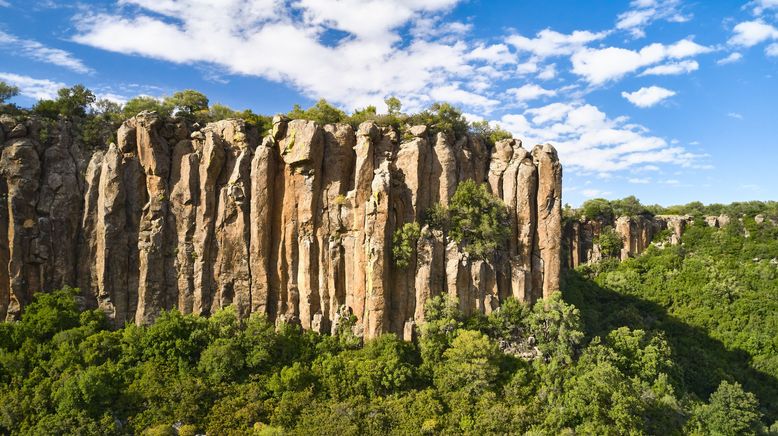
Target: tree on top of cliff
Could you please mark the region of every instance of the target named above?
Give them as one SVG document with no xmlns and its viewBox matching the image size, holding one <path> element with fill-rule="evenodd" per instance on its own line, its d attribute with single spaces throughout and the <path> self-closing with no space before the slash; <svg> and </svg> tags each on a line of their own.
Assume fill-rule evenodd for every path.
<svg viewBox="0 0 778 436">
<path fill-rule="evenodd" d="M 0 80 L 0 104 L 4 103 L 8 100 L 18 95 L 19 93 L 19 88 L 15 86 L 10 85 Z"/>
<path fill-rule="evenodd" d="M 81 84 L 68 88 L 63 88 L 57 91 L 58 96 L 56 100 L 40 100 L 32 108 L 33 112 L 39 115 L 50 118 L 56 119 L 59 115 L 85 117 L 89 106 L 95 102 L 96 98 L 93 92 Z"/>
<path fill-rule="evenodd" d="M 449 103 L 441 102 L 432 104 L 428 109 L 408 117 L 407 123 L 411 125 L 427 125 L 434 131 L 452 132 L 457 137 L 463 137 L 468 131 L 468 123 L 461 110 Z"/>
<path fill-rule="evenodd" d="M 388 113 L 391 115 L 396 115 L 401 113 L 402 105 L 401 101 L 395 96 L 392 96 L 384 100 L 387 107 Z"/>
<path fill-rule="evenodd" d="M 171 108 L 177 116 L 189 117 L 192 118 L 199 115 L 204 115 L 208 113 L 209 105 L 209 99 L 203 94 L 198 91 L 189 89 L 177 92 L 165 99 L 163 104 Z"/>
<path fill-rule="evenodd" d="M 492 146 L 498 141 L 504 139 L 509 139 L 513 137 L 511 133 L 503 129 L 497 124 L 493 128 L 487 120 L 483 120 L 479 121 L 474 121 L 470 123 L 470 132 L 479 135 Z"/>
<path fill-rule="evenodd" d="M 293 119 L 304 119 L 314 121 L 322 125 L 343 122 L 347 117 L 346 113 L 330 104 L 324 99 L 320 99 L 315 105 L 305 110 L 301 109 L 300 105 L 295 104 L 292 110 L 286 115 Z"/>
<path fill-rule="evenodd" d="M 171 109 L 165 105 L 159 99 L 149 96 L 137 96 L 127 101 L 123 108 L 123 116 L 126 118 L 130 118 L 144 111 L 154 111 L 164 117 L 169 116 Z"/>
</svg>

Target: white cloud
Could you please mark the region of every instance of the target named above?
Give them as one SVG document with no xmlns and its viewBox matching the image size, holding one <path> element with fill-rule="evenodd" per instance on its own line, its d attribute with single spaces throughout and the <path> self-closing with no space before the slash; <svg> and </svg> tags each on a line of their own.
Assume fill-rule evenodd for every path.
<svg viewBox="0 0 778 436">
<path fill-rule="evenodd" d="M 732 45 L 747 47 L 751 47 L 765 41 L 778 39 L 778 31 L 775 27 L 760 20 L 743 22 L 736 25 L 733 29 L 734 35 L 729 39 L 728 43 Z"/>
<path fill-rule="evenodd" d="M 557 74 L 556 68 L 556 64 L 552 63 L 553 64 L 546 65 L 543 69 L 538 75 L 537 78 L 541 80 L 549 80 L 555 78 Z"/>
<path fill-rule="evenodd" d="M 698 44 L 689 39 L 684 39 L 670 45 L 655 43 L 645 46 L 638 51 L 615 47 L 610 47 L 599 49 L 584 48 L 574 54 L 571 58 L 573 66 L 572 72 L 583 77 L 592 84 L 596 85 L 620 78 L 641 68 L 653 65 L 668 59 L 681 59 L 694 56 L 712 51 L 712 49 Z"/>
<path fill-rule="evenodd" d="M 506 41 L 521 51 L 528 52 L 541 59 L 546 57 L 570 55 L 583 47 L 589 43 L 602 39 L 607 36 L 607 32 L 601 32 L 595 33 L 588 31 L 575 31 L 570 34 L 564 34 L 548 29 L 544 29 L 536 34 L 536 38 L 528 38 L 518 34 L 509 36 Z"/>
<path fill-rule="evenodd" d="M 10 3 L 9 3 L 5 0 L 0 0 L 0 7 L 10 7 Z"/>
<path fill-rule="evenodd" d="M 742 114 L 734 112 L 730 112 L 726 115 L 729 117 L 740 120 L 743 120 L 744 118 Z"/>
<path fill-rule="evenodd" d="M 516 68 L 516 73 L 519 75 L 523 75 L 536 73 L 539 69 L 537 60 L 531 59 L 531 60 L 519 64 Z"/>
<path fill-rule="evenodd" d="M 488 46 L 481 44 L 473 49 L 467 56 L 468 59 L 473 60 L 480 60 L 489 62 L 495 64 L 515 63 L 515 56 L 510 51 L 507 45 L 503 44 L 496 44 Z"/>
<path fill-rule="evenodd" d="M 636 106 L 642 108 L 646 108 L 651 107 L 670 97 L 674 96 L 676 94 L 674 91 L 664 88 L 656 86 L 649 87 L 643 87 L 638 90 L 631 93 L 623 92 L 620 95 Z"/>
<path fill-rule="evenodd" d="M 658 2 L 650 0 L 636 0 L 631 2 L 631 9 L 619 15 L 616 25 L 616 29 L 629 31 L 634 38 L 641 38 L 645 36 L 645 28 L 652 23 L 659 20 L 664 20 L 672 22 L 685 22 L 689 20 L 690 16 L 684 15 L 680 10 L 681 0 L 663 0 Z"/>
<path fill-rule="evenodd" d="M 696 71 L 699 67 L 698 61 L 688 60 L 687 61 L 675 62 L 661 65 L 647 69 L 640 74 L 641 76 L 648 75 L 673 75 L 684 74 Z"/>
<path fill-rule="evenodd" d="M 737 62 L 741 60 L 743 56 L 742 55 L 741 53 L 737 52 L 733 52 L 724 58 L 720 59 L 716 62 L 719 65 L 724 65 Z"/>
<path fill-rule="evenodd" d="M 778 9 L 778 0 L 755 0 L 750 2 L 745 6 L 749 6 L 753 7 L 753 11 L 755 15 L 760 15 L 764 12 L 771 9 Z"/>
<path fill-rule="evenodd" d="M 711 52 L 713 49 L 701 45 L 696 43 L 692 40 L 687 38 L 679 41 L 678 42 L 667 47 L 667 56 L 671 58 L 678 59 L 695 56 L 706 53 Z"/>
<path fill-rule="evenodd" d="M 69 52 L 59 49 L 48 47 L 37 41 L 19 38 L 13 35 L 4 32 L 0 29 L 0 47 L 4 47 L 13 53 L 17 53 L 25 57 L 38 61 L 52 64 L 60 66 L 82 74 L 92 73 L 92 69 L 88 67 L 79 59 L 75 57 Z"/>
<path fill-rule="evenodd" d="M 505 92 L 513 96 L 519 101 L 528 101 L 549 96 L 555 96 L 557 92 L 556 91 L 543 88 L 535 84 L 527 84 L 518 88 L 510 88 Z"/>
<path fill-rule="evenodd" d="M 631 178 L 627 180 L 629 181 L 628 182 L 632 184 L 650 184 L 651 182 L 651 178 Z"/>
<path fill-rule="evenodd" d="M 523 112 L 504 115 L 499 121 L 501 126 L 523 140 L 525 144 L 549 142 L 555 146 L 559 152 L 563 164 L 575 171 L 603 173 L 642 168 L 664 164 L 674 164 L 684 166 L 692 166 L 700 157 L 689 152 L 682 147 L 669 144 L 666 140 L 652 135 L 645 127 L 628 123 L 625 117 L 610 118 L 595 105 L 571 102 L 569 103 L 554 103 L 540 107 L 527 109 Z"/>
<path fill-rule="evenodd" d="M 127 97 L 116 93 L 108 92 L 102 93 L 98 92 L 96 95 L 96 100 L 106 100 L 122 105 L 123 105 L 130 99 Z"/>
<path fill-rule="evenodd" d="M 431 89 L 429 93 L 430 97 L 436 101 L 443 101 L 455 104 L 461 104 L 479 107 L 483 109 L 487 109 L 496 105 L 499 103 L 497 100 L 491 99 L 475 93 L 460 89 L 458 85 L 445 85 Z"/>
<path fill-rule="evenodd" d="M 381 103 L 386 95 L 397 95 L 407 110 L 415 110 L 438 98 L 449 97 L 467 105 L 490 106 L 495 103 L 486 91 L 494 78 L 478 69 L 485 64 L 500 69 L 513 59 L 507 44 L 481 45 L 466 42 L 461 34 L 469 29 L 469 25 L 446 26 L 438 20 L 461 0 L 299 0 L 291 3 L 268 0 L 220 0 L 204 8 L 202 0 L 119 0 L 118 5 L 134 5 L 138 8 L 119 7 L 113 13 L 101 13 L 77 19 L 79 33 L 73 38 L 76 42 L 107 50 L 185 64 L 209 64 L 223 69 L 225 73 L 256 76 L 292 85 L 311 98 L 323 98 L 351 108 Z M 476 86 L 465 89 L 451 84 L 476 82 Z M 411 28 L 410 36 L 403 39 L 401 30 Z"/>
<path fill-rule="evenodd" d="M 773 57 L 778 57 L 778 43 L 772 43 L 765 48 L 765 51 L 766 55 Z"/>
<path fill-rule="evenodd" d="M 58 90 L 66 86 L 66 84 L 45 79 L 37 79 L 27 76 L 4 72 L 0 72 L 0 80 L 4 81 L 19 88 L 21 95 L 35 99 L 51 99 L 56 98 Z"/>
</svg>

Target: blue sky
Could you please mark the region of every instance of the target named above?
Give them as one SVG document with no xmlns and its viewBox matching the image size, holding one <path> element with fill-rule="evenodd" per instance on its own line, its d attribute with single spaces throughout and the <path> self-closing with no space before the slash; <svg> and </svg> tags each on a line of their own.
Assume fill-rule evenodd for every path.
<svg viewBox="0 0 778 436">
<path fill-rule="evenodd" d="M 16 103 L 27 106 L 56 92 L 57 87 L 83 83 L 103 97 L 121 101 L 139 94 L 160 97 L 188 87 L 204 92 L 215 102 L 268 114 L 288 111 L 295 102 L 305 106 L 322 97 L 348 111 L 371 104 L 382 108 L 385 96 L 398 95 L 408 112 L 423 108 L 435 101 L 448 101 L 460 106 L 471 119 L 486 119 L 508 129 L 528 147 L 544 141 L 556 145 L 565 168 L 564 201 L 576 205 L 591 197 L 619 198 L 633 193 L 646 203 L 675 204 L 699 200 L 707 203 L 776 198 L 778 183 L 778 104 L 778 0 L 731 1 L 637 0 L 632 1 L 428 0 L 102 0 L 96 1 L 0 0 L 0 79 L 23 89 Z"/>
</svg>

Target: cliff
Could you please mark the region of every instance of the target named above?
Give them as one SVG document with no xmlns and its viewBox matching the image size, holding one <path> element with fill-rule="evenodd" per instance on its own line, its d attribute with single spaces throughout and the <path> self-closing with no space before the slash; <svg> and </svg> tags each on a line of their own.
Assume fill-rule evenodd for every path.
<svg viewBox="0 0 778 436">
<path fill-rule="evenodd" d="M 444 292 L 457 297 L 465 313 L 493 311 L 508 295 L 531 302 L 558 289 L 561 264 L 561 167 L 555 149 L 548 144 L 526 151 L 518 140 L 502 140 L 491 148 L 478 136 L 455 137 L 418 125 L 404 134 L 368 121 L 355 130 L 346 124 L 320 126 L 311 121 L 275 118 L 271 134 L 264 138 L 239 120 L 218 121 L 202 127 L 144 112 L 122 124 L 115 144 L 93 152 L 80 145 L 76 128 L 65 119 L 49 132 L 33 119 L 19 124 L 9 117 L 1 117 L 0 191 L 6 200 L 0 203 L 0 264 L 8 266 L 0 269 L 0 318 L 16 319 L 35 293 L 70 285 L 79 287 L 86 306 L 102 308 L 115 325 L 152 322 L 162 310 L 176 308 L 185 313 L 207 314 L 233 304 L 241 316 L 265 312 L 271 319 L 298 322 L 305 328 L 323 332 L 334 329 L 341 315 L 352 312 L 366 338 L 390 331 L 410 339 L 415 325 L 423 319 L 423 303 L 430 297 Z M 424 227 L 414 255 L 405 269 L 396 267 L 391 256 L 392 233 L 406 222 L 422 222 L 425 211 L 435 203 L 447 204 L 459 182 L 469 179 L 485 183 L 509 207 L 511 238 L 491 259 L 475 260 L 441 232 Z"/>
<path fill-rule="evenodd" d="M 681 243 L 681 238 L 686 228 L 694 221 L 692 216 L 686 215 L 658 215 L 652 216 L 620 217 L 612 221 L 594 219 L 568 220 L 563 227 L 563 244 L 564 248 L 563 261 L 565 268 L 574 268 L 580 265 L 598 261 L 602 259 L 603 255 L 599 246 L 595 241 L 602 232 L 604 227 L 611 226 L 621 238 L 623 245 L 619 256 L 621 260 L 637 256 L 645 251 L 652 243 L 677 245 Z M 703 217 L 705 225 L 712 227 L 723 227 L 729 224 L 731 219 L 726 215 Z M 657 235 L 666 230 L 667 236 L 666 240 L 654 241 Z"/>
</svg>

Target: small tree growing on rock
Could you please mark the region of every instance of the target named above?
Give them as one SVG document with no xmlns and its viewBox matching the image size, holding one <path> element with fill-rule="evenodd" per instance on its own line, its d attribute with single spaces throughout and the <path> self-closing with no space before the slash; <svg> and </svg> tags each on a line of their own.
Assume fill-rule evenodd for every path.
<svg viewBox="0 0 778 436">
<path fill-rule="evenodd" d="M 394 232 L 392 240 L 393 244 L 392 249 L 393 256 L 395 263 L 398 268 L 404 268 L 408 267 L 409 263 L 416 248 L 416 244 L 421 234 L 421 230 L 418 223 L 414 222 L 405 224 Z"/>
<path fill-rule="evenodd" d="M 623 241 L 620 235 L 616 232 L 614 228 L 610 226 L 606 226 L 602 228 L 600 235 L 594 238 L 594 243 L 599 245 L 602 253 L 606 257 L 617 257 L 620 253 L 623 246 Z"/>
<path fill-rule="evenodd" d="M 474 258 L 483 259 L 495 252 L 506 240 L 509 232 L 507 209 L 501 201 L 490 193 L 485 184 L 479 184 L 472 180 L 467 180 L 459 185 L 451 201 L 449 209 L 450 225 L 449 236 Z"/>
<path fill-rule="evenodd" d="M 474 259 L 485 259 L 491 255 L 504 244 L 510 231 L 507 208 L 501 200 L 491 194 L 485 184 L 479 184 L 472 180 L 467 180 L 459 184 L 448 208 L 436 203 L 426 211 L 426 223 L 431 228 L 443 231 Z"/>
</svg>

